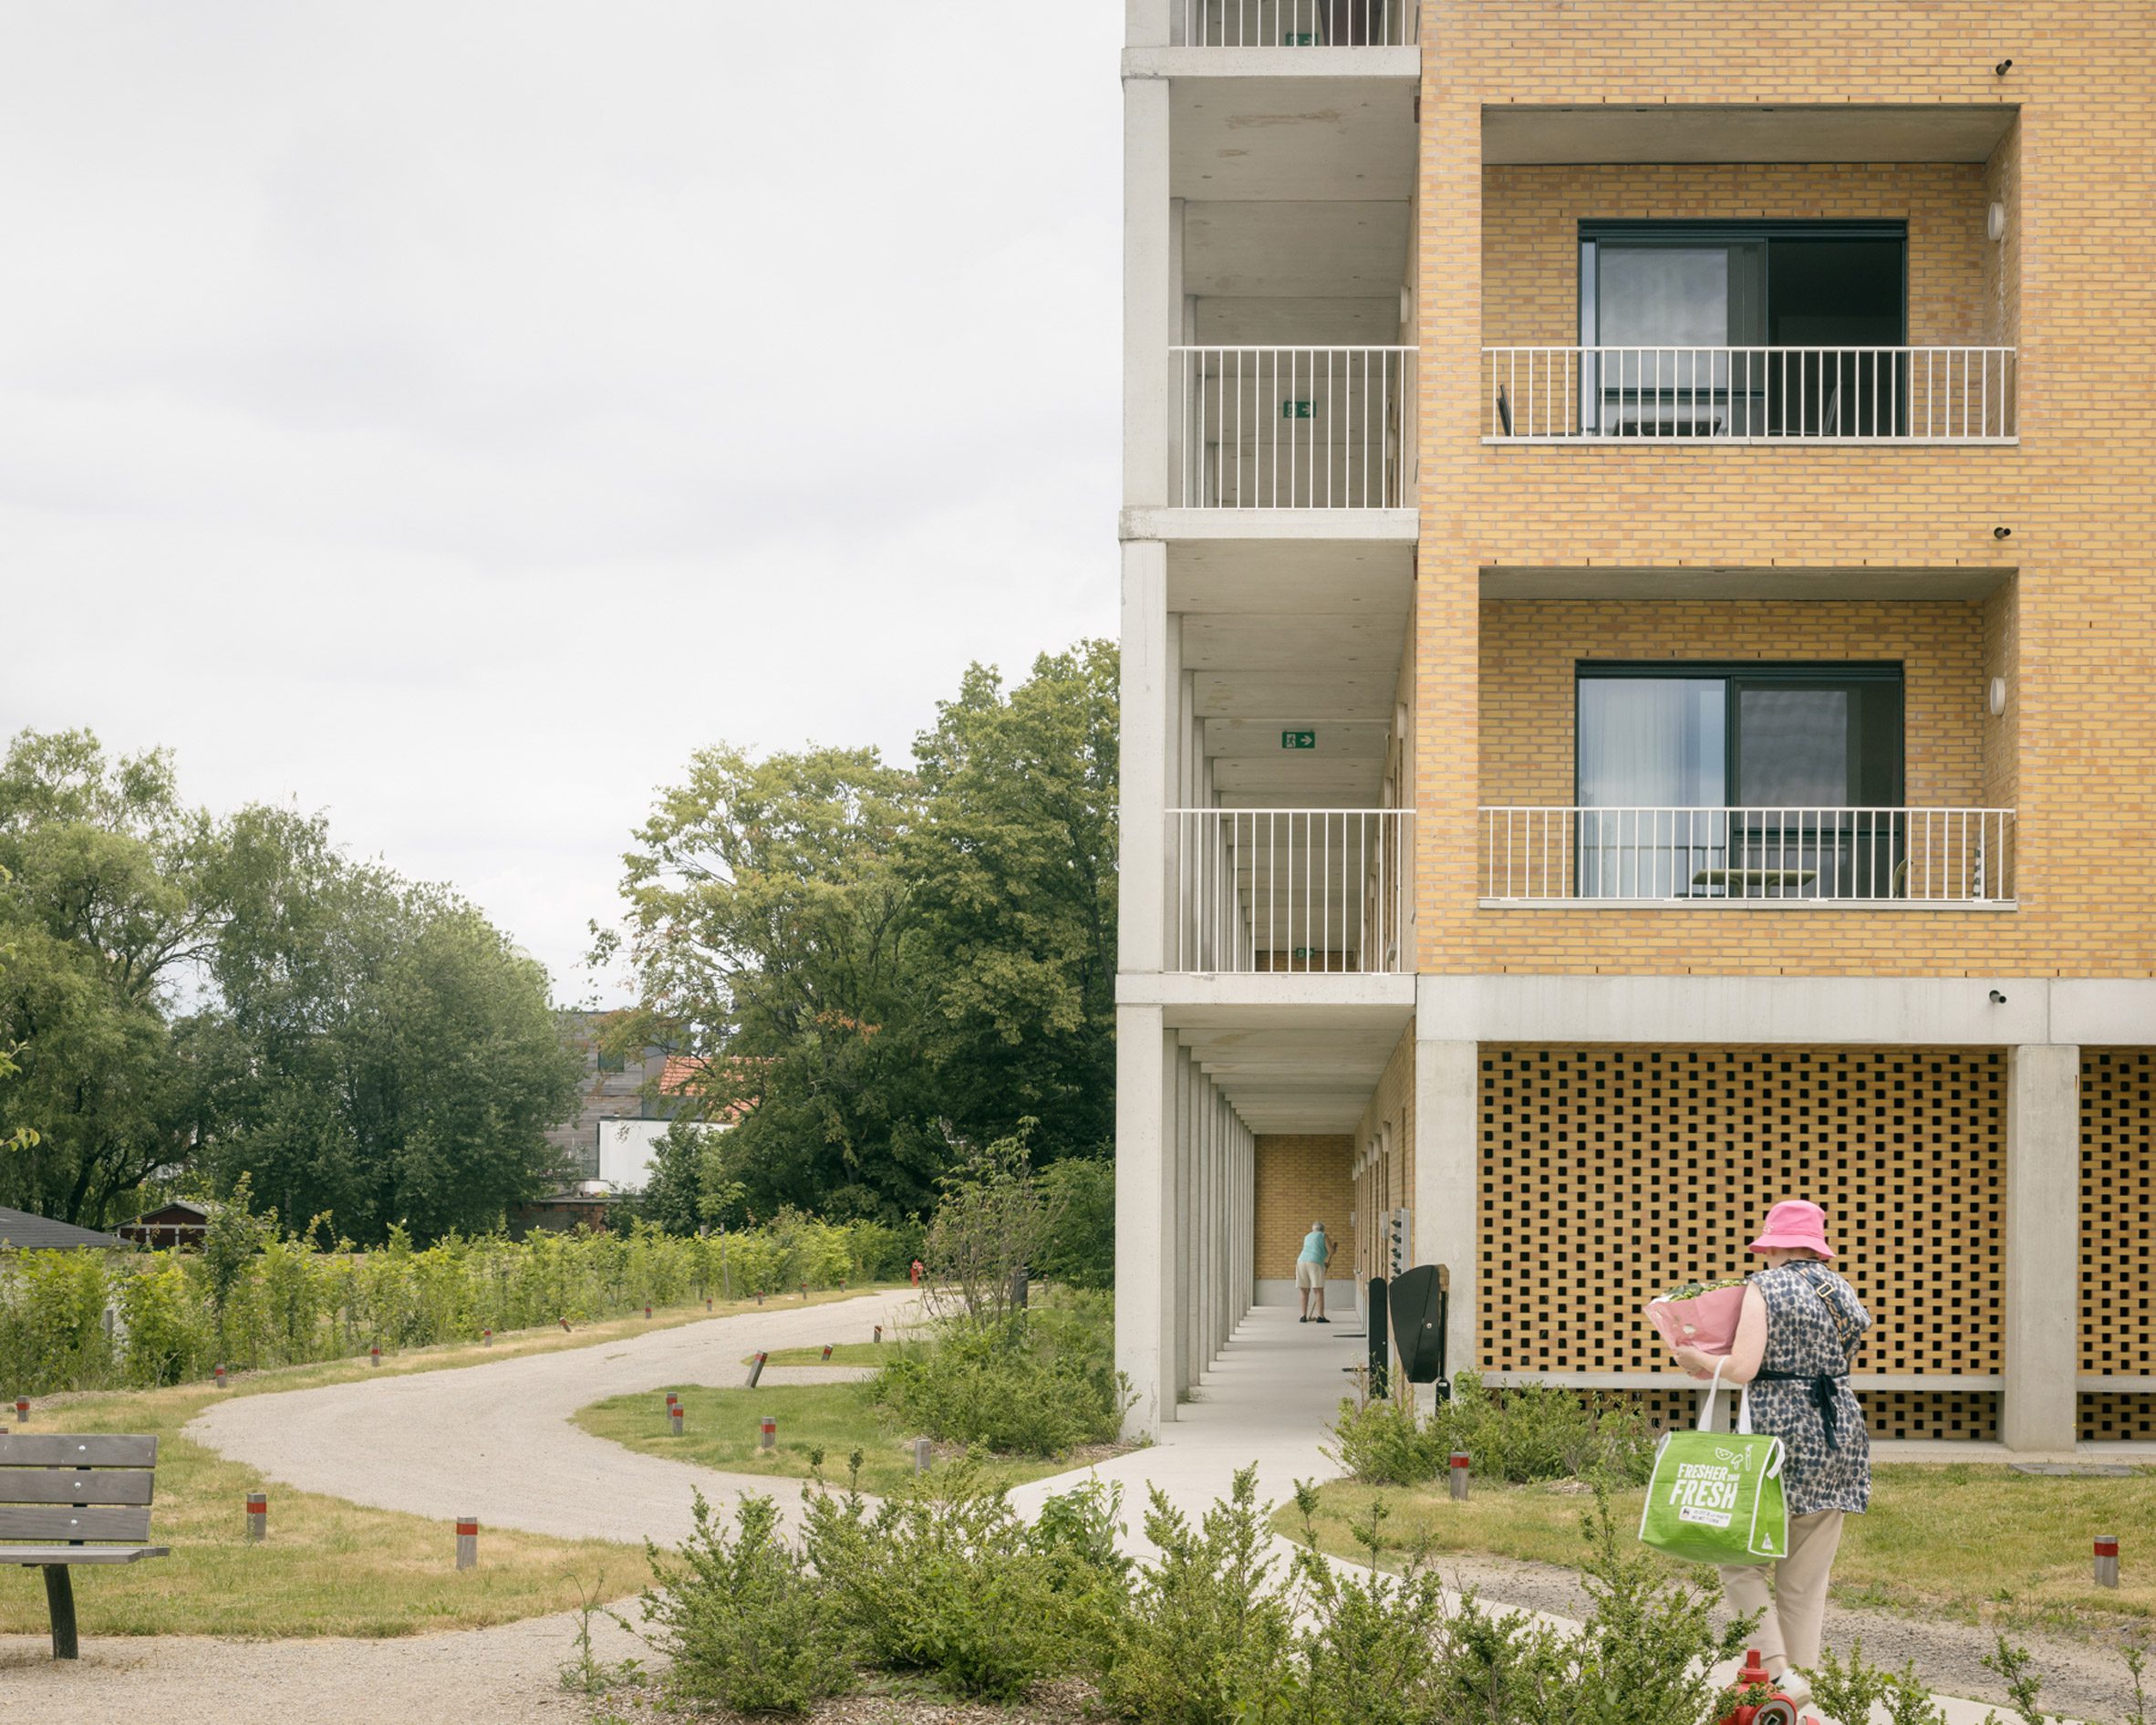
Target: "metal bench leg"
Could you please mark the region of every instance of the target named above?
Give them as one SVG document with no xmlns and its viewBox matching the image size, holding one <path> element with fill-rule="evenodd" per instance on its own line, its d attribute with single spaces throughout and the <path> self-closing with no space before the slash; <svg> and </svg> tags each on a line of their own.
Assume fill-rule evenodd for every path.
<svg viewBox="0 0 2156 1725">
<path fill-rule="evenodd" d="M 43 1565 L 49 1610 L 54 1658 L 73 1660 L 79 1657 L 75 1605 L 69 1568 L 66 1565 Z"/>
</svg>

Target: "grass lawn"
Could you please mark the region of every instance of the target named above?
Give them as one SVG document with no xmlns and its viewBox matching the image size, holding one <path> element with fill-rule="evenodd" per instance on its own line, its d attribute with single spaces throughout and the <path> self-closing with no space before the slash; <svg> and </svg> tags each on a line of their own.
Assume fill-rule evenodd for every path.
<svg viewBox="0 0 2156 1725">
<path fill-rule="evenodd" d="M 596 1345 L 705 1317 L 700 1302 L 654 1315 L 596 1323 L 565 1335 L 557 1327 L 498 1335 L 492 1347 L 460 1344 L 387 1356 L 378 1369 L 359 1359 L 243 1375 L 224 1393 L 204 1386 L 53 1397 L 34 1403 L 29 1431 L 155 1433 L 160 1439 L 150 1542 L 172 1547 L 172 1555 L 125 1566 L 81 1566 L 73 1574 L 83 1637 L 169 1634 L 387 1637 L 495 1625 L 573 1606 L 603 1576 L 603 1595 L 615 1599 L 640 1588 L 648 1574 L 641 1548 L 599 1541 L 569 1541 L 482 1526 L 478 1569 L 455 1572 L 453 1524 L 292 1490 L 178 1435 L 189 1420 L 223 1396 L 265 1393 Z M 40 1571 L 0 1568 L 0 1633 L 45 1634 L 48 1621 Z M 259 1546 L 244 1543 L 244 1494 L 251 1489 L 269 1491 L 269 1537 Z"/>
<path fill-rule="evenodd" d="M 821 1449 L 825 1480 L 842 1490 L 848 1483 L 849 1454 L 857 1448 L 864 1455 L 858 1483 L 866 1492 L 887 1493 L 912 1477 L 914 1433 L 900 1431 L 867 1398 L 863 1383 L 717 1388 L 677 1386 L 684 1408 L 684 1434 L 673 1438 L 664 1408 L 666 1388 L 606 1399 L 578 1411 L 575 1422 L 593 1434 L 632 1449 L 732 1472 L 803 1479 L 813 1476 L 811 1450 Z M 988 1482 L 1009 1486 L 1082 1466 L 1112 1451 L 1104 1449 L 1061 1460 L 980 1454 L 969 1458 Z M 767 1413 L 777 1420 L 777 1448 L 768 1453 L 760 1448 L 760 1421 Z M 935 1465 L 948 1465 L 965 1452 L 938 1445 Z"/>
<path fill-rule="evenodd" d="M 770 1351 L 766 1363 L 768 1366 L 787 1366 L 828 1364 L 835 1366 L 880 1366 L 898 1352 L 893 1339 L 882 1343 L 846 1343 L 834 1345 L 830 1360 L 824 1362 L 821 1346 L 796 1347 Z M 742 1364 L 745 1368 L 753 1358 L 753 1353 L 743 1356 Z"/>
<path fill-rule="evenodd" d="M 1956 1464 L 1879 1466 L 1869 1513 L 1848 1518 L 1833 1575 L 1833 1595 L 1840 1603 L 1953 1619 L 1991 1621 L 2078 1636 L 2145 1624 L 2156 1611 L 2156 1562 L 2134 1563 L 2135 1553 L 2156 1554 L 2156 1470 L 2128 1478 L 2059 1478 L 2017 1474 L 2003 1465 Z M 1346 1522 L 1378 1495 L 1392 1506 L 1388 1534 L 1407 1541 L 1425 1535 L 1437 1552 L 1483 1553 L 1570 1566 L 1582 1554 L 1580 1518 L 1592 1499 L 1536 1486 L 1507 1487 L 1477 1481 L 1468 1504 L 1453 1503 L 1446 1489 L 1373 1488 L 1342 1481 L 1322 1488 L 1321 1533 L 1327 1550 L 1354 1554 Z M 2097 1533 L 2118 1533 L 2126 1559 L 2119 1589 L 2098 1588 L 2092 1581 L 2091 1545 Z M 1635 1488 L 1617 1493 L 1612 1505 L 1621 1525 L 1637 1525 L 1643 1493 Z M 1282 1531 L 1300 1531 L 1291 1505 L 1275 1517 Z"/>
</svg>

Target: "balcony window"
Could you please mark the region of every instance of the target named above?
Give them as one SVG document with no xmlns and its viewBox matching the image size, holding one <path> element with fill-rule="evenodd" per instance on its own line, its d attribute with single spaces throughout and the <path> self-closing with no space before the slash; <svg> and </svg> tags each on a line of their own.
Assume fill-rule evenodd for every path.
<svg viewBox="0 0 2156 1725">
<path fill-rule="evenodd" d="M 1906 232 L 1904 223 L 1581 223 L 1581 430 L 1587 434 L 1741 437 L 1905 434 L 1910 385 L 1905 322 Z"/>
<path fill-rule="evenodd" d="M 1584 898 L 1759 897 L 1876 899 L 1894 896 L 1907 857 L 1907 832 L 1901 813 L 1903 755 L 1902 678 L 1900 665 L 1701 665 L 1583 663 L 1578 667 L 1576 747 L 1576 881 Z"/>
</svg>

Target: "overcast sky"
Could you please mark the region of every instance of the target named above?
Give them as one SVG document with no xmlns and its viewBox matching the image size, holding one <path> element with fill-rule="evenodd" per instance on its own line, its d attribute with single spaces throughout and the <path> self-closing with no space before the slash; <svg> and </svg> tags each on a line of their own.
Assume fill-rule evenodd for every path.
<svg viewBox="0 0 2156 1725">
<path fill-rule="evenodd" d="M 972 658 L 1020 672 L 1036 652 L 1114 629 L 1119 5 L 865 0 L 490 2 L 0 0 L 0 727 L 91 727 L 114 747 L 171 746 L 189 797 L 221 809 L 264 798 L 322 809 L 349 848 L 461 888 L 553 971 L 558 999 L 620 998 L 619 980 L 582 971 L 587 920 L 610 916 L 626 835 L 695 746 L 874 743 L 900 754 Z"/>
</svg>

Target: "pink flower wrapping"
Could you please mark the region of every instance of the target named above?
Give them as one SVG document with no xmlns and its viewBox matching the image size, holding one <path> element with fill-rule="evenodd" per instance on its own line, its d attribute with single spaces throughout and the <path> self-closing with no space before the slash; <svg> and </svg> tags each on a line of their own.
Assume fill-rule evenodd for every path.
<svg viewBox="0 0 2156 1725">
<path fill-rule="evenodd" d="M 1679 1300 L 1659 1299 L 1647 1304 L 1643 1312 L 1669 1346 L 1691 1346 L 1711 1356 L 1726 1356 L 1732 1348 L 1747 1289 L 1742 1285 L 1714 1290 L 1691 1298 Z"/>
</svg>

